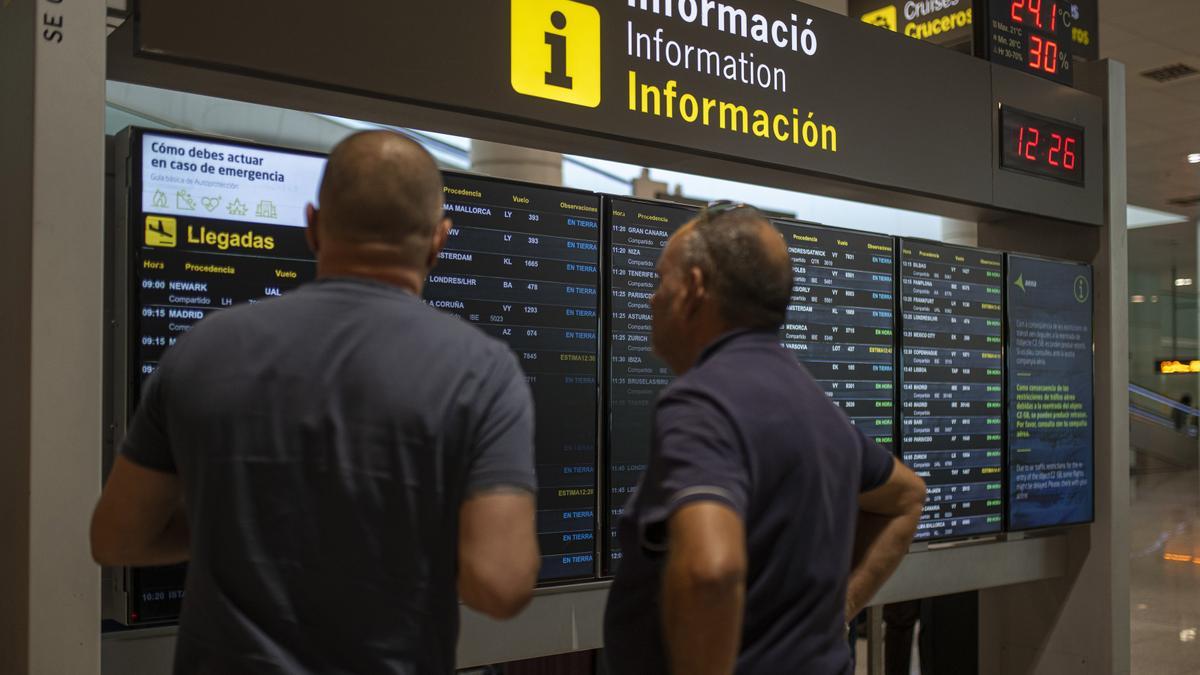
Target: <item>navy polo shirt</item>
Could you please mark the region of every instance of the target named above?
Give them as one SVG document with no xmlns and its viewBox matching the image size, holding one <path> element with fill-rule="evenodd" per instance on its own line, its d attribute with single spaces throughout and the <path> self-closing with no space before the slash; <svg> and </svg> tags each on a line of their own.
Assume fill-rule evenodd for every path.
<svg viewBox="0 0 1200 675">
<path fill-rule="evenodd" d="M 794 673 L 840 675 L 852 672 L 849 649 L 844 636 L 844 613 L 859 494 L 883 485 L 892 474 L 893 456 L 859 432 L 772 332 L 739 331 L 721 337 L 705 350 L 696 366 L 667 387 L 656 404 L 652 450 L 648 468 L 618 527 L 623 557 L 610 594 L 605 623 L 606 650 L 612 673 L 658 675 L 669 672 L 661 627 L 661 582 L 667 547 L 666 522 L 678 508 L 696 500 L 717 500 L 735 511 L 746 525 L 748 564 L 743 630 L 737 673 Z"/>
</svg>

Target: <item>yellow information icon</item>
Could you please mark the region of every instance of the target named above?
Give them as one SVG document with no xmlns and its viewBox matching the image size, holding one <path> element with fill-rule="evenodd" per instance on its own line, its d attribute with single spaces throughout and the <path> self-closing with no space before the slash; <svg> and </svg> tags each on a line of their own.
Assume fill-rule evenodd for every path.
<svg viewBox="0 0 1200 675">
<path fill-rule="evenodd" d="M 156 216 L 147 216 L 145 226 L 145 245 L 152 247 L 177 247 L 177 223 L 176 218 Z"/>
<path fill-rule="evenodd" d="M 898 12 L 896 6 L 892 5 L 864 14 L 861 18 L 862 21 L 894 32 L 898 32 Z"/>
<path fill-rule="evenodd" d="M 511 85 L 520 94 L 594 108 L 601 103 L 601 27 L 599 11 L 595 7 L 571 0 L 511 0 Z"/>
<path fill-rule="evenodd" d="M 1082 275 L 1078 275 L 1074 281 L 1073 288 L 1075 300 L 1080 303 L 1086 303 L 1090 296 L 1090 284 L 1088 278 Z"/>
</svg>

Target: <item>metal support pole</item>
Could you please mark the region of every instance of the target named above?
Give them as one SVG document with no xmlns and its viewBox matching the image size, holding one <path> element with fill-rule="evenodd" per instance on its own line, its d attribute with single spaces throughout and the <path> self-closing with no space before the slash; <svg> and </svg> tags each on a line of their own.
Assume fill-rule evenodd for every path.
<svg viewBox="0 0 1200 675">
<path fill-rule="evenodd" d="M 0 391 L 0 533 L 0 673 L 95 675 L 99 670 L 100 574 L 88 551 L 88 523 L 100 486 L 102 430 L 103 241 L 105 22 L 105 3 L 50 0 L 4 0 L 0 5 L 0 172 L 0 200 L 5 212 L 0 231 Z"/>
<path fill-rule="evenodd" d="M 867 659 L 867 669 L 868 675 L 884 675 L 884 636 L 883 605 L 868 607 L 867 614 L 867 638 L 868 642 Z"/>
</svg>

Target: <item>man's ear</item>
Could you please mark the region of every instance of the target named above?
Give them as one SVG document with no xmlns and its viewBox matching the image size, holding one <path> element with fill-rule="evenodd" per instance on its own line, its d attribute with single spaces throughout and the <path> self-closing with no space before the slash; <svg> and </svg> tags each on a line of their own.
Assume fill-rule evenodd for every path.
<svg viewBox="0 0 1200 675">
<path fill-rule="evenodd" d="M 427 263 L 427 268 L 432 269 L 436 264 L 439 254 L 447 243 L 452 224 L 451 220 L 447 217 L 442 219 L 440 223 L 436 226 L 432 241 L 432 245 Z"/>
<path fill-rule="evenodd" d="M 307 203 L 305 213 L 307 226 L 305 232 L 306 240 L 310 250 L 316 255 L 319 251 L 320 240 L 319 237 L 318 226 L 319 210 L 311 203 Z"/>
<path fill-rule="evenodd" d="M 685 276 L 685 286 L 683 299 L 685 312 L 690 316 L 696 314 L 708 299 L 709 295 L 706 286 L 707 281 L 702 269 L 697 266 L 692 266 Z"/>
</svg>

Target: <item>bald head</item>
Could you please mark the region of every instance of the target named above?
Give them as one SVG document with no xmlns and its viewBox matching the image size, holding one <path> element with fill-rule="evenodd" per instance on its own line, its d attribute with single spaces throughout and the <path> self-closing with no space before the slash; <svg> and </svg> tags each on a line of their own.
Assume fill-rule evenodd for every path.
<svg viewBox="0 0 1200 675">
<path fill-rule="evenodd" d="M 425 149 L 407 137 L 388 131 L 369 131 L 355 134 L 345 139 L 334 148 L 326 166 L 319 193 L 322 236 L 346 244 L 384 244 L 398 249 L 404 263 L 421 264 L 429 253 L 429 247 L 443 214 L 443 179 L 434 159 Z"/>
<path fill-rule="evenodd" d="M 775 227 L 754 208 L 740 208 L 710 216 L 706 212 L 680 230 L 680 262 L 683 269 L 696 267 L 701 270 L 716 299 L 721 316 L 730 327 L 777 331 L 785 319 L 793 282 L 792 266 L 785 243 Z"/>
</svg>

